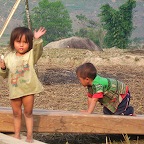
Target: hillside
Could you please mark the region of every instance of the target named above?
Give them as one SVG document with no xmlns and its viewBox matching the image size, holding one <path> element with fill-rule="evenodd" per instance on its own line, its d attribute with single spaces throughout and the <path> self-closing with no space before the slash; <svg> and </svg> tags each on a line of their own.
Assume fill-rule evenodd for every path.
<svg viewBox="0 0 144 144">
<path fill-rule="evenodd" d="M 109 3 L 112 7 L 117 8 L 127 0 L 120 0 L 122 1 L 114 0 L 93 0 L 87 1 L 89 0 L 61 0 L 65 6 L 68 10 L 70 14 L 70 16 L 73 22 L 73 30 L 75 31 L 79 29 L 81 25 L 78 22 L 76 18 L 76 15 L 82 14 L 86 15 L 89 19 L 92 19 L 96 21 L 99 21 L 98 15 L 100 12 L 100 7 L 104 4 Z M 144 14 L 143 16 L 144 10 L 144 1 L 140 0 L 137 0 L 137 5 L 135 9 L 134 10 L 134 23 L 135 29 L 132 34 L 132 38 L 139 37 L 141 38 L 144 37 L 144 24 L 143 26 L 144 20 Z M 21 2 L 13 17 L 8 26 L 0 42 L 3 43 L 5 37 L 8 37 L 12 29 L 16 26 L 22 25 L 22 14 L 25 10 L 25 6 L 24 1 L 21 1 Z M 0 29 L 1 29 L 5 21 L 15 2 L 15 0 L 4 0 L 6 1 L 0 0 L 1 5 L 0 6 Z M 30 10 L 31 10 L 39 4 L 37 3 L 41 0 L 30 0 L 29 3 Z M 52 0 L 50 1 L 54 1 L 56 0 Z"/>
</svg>

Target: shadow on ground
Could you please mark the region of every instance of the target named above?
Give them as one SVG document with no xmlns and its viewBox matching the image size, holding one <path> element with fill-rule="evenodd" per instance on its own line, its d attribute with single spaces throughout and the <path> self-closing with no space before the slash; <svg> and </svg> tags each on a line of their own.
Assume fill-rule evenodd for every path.
<svg viewBox="0 0 144 144">
<path fill-rule="evenodd" d="M 76 83 L 74 84 L 79 83 L 76 76 L 75 72 L 71 70 L 61 69 L 57 68 L 55 69 L 46 69 L 46 72 L 41 75 L 40 78 L 43 84 L 46 85 L 52 85 L 59 84 L 63 84 Z"/>
</svg>

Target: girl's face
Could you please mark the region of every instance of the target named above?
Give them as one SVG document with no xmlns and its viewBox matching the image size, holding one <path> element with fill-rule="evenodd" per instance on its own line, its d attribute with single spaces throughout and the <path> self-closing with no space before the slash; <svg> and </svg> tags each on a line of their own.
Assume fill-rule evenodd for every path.
<svg viewBox="0 0 144 144">
<path fill-rule="evenodd" d="M 21 39 L 19 38 L 15 39 L 14 42 L 14 47 L 16 51 L 16 55 L 18 56 L 22 56 L 23 55 L 28 51 L 29 47 L 29 42 L 26 40 L 25 35 L 22 35 Z"/>
</svg>

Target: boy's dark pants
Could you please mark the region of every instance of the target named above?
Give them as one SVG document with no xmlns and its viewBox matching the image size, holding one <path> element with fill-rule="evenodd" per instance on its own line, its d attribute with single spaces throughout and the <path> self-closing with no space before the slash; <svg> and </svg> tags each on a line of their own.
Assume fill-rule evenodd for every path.
<svg viewBox="0 0 144 144">
<path fill-rule="evenodd" d="M 103 107 L 103 113 L 107 115 L 133 115 L 134 111 L 133 107 L 131 106 L 129 106 L 130 98 L 130 94 L 128 91 L 128 93 L 121 103 L 119 104 L 117 109 L 115 113 L 113 113 L 108 109 L 105 107 Z"/>
</svg>

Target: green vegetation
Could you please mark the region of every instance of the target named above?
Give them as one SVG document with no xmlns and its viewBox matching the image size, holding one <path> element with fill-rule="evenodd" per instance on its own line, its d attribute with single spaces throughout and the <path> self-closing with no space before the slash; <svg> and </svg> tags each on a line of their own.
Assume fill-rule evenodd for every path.
<svg viewBox="0 0 144 144">
<path fill-rule="evenodd" d="M 44 40 L 44 44 L 46 44 L 50 42 L 58 39 L 65 38 L 70 36 L 72 32 L 72 22 L 71 20 L 68 12 L 64 6 L 60 1 L 52 2 L 47 1 L 49 0 L 43 0 L 39 2 L 38 7 L 33 8 L 31 15 L 31 20 L 33 29 L 36 29 L 40 27 L 41 26 L 45 27 L 47 29 L 47 33 L 46 34 L 43 38 Z M 24 16 L 24 24 L 27 25 L 27 22 Z"/>
<path fill-rule="evenodd" d="M 82 23 L 83 23 L 83 25 L 84 27 L 80 29 L 80 30 L 75 33 L 76 36 L 82 37 L 86 37 L 90 39 L 97 45 L 101 48 L 105 47 L 104 46 L 104 43 L 103 42 L 105 33 L 104 30 L 101 25 L 92 20 L 90 20 L 87 18 L 85 17 L 87 16 L 80 14 L 82 15 L 78 15 L 76 16 L 78 20 Z"/>
<path fill-rule="evenodd" d="M 133 7 L 134 9 L 136 5 L 136 1 L 134 0 L 128 0 L 127 2 L 120 6 L 117 10 L 113 8 L 108 4 L 103 5 L 101 8 L 101 12 L 99 15 L 101 19 L 101 24 L 92 20 L 89 20 L 86 16 L 81 14 L 76 16 L 78 20 L 82 23 L 83 27 L 78 31 L 74 34 L 81 37 L 87 37 L 89 38 L 102 48 L 107 47 L 109 48 L 114 47 L 123 48 L 127 48 L 130 42 L 131 42 L 130 39 L 133 29 Z"/>
<path fill-rule="evenodd" d="M 93 41 L 102 48 L 108 48 L 112 47 L 127 48 L 127 46 L 130 48 L 140 48 L 142 47 L 141 43 L 144 41 L 143 34 L 143 27 L 141 23 L 143 23 L 142 14 L 142 8 L 143 2 L 139 1 L 131 0 L 111 1 L 113 0 L 91 0 L 90 2 L 86 0 L 40 0 L 34 1 L 36 0 L 30 0 L 29 3 L 30 13 L 32 21 L 32 25 L 33 29 L 40 27 L 38 26 L 43 26 L 47 28 L 47 33 L 44 38 L 45 45 L 49 42 L 64 38 L 69 37 L 73 35 L 90 38 Z M 14 15 L 5 32 L 5 34 L 8 34 L 8 37 L 4 37 L 4 34 L 0 40 L 1 45 L 7 44 L 9 40 L 10 33 L 15 26 L 23 26 L 22 22 L 23 20 L 25 25 L 27 24 L 26 18 L 22 19 L 21 15 L 25 10 L 25 4 L 22 0 L 16 11 Z M 1 23 L 1 28 L 10 11 L 14 4 L 14 1 L 6 0 L 0 0 L 1 6 L 0 10 L 1 12 L 0 16 Z M 136 12 L 132 13 L 135 7 L 136 5 Z M 135 29 L 133 29 L 133 20 L 135 25 Z M 106 4 L 110 8 L 106 9 Z M 101 18 L 102 23 L 98 20 Z M 98 18 L 98 14 L 102 15 Z M 108 22 L 104 20 L 109 19 Z M 72 31 L 76 32 L 73 34 Z"/>
<path fill-rule="evenodd" d="M 113 9 L 109 4 L 104 5 L 101 7 L 101 11 L 102 10 L 100 15 L 102 23 L 103 23 L 103 28 L 106 29 L 107 32 L 104 40 L 107 47 L 115 47 L 115 46 L 119 48 L 125 48 L 127 47 L 129 43 L 129 39 L 133 30 L 133 23 L 132 18 L 133 20 L 133 15 L 132 11 L 133 9 L 136 5 L 136 1 L 134 0 L 128 0 L 127 2 L 120 6 L 118 10 Z"/>
</svg>

